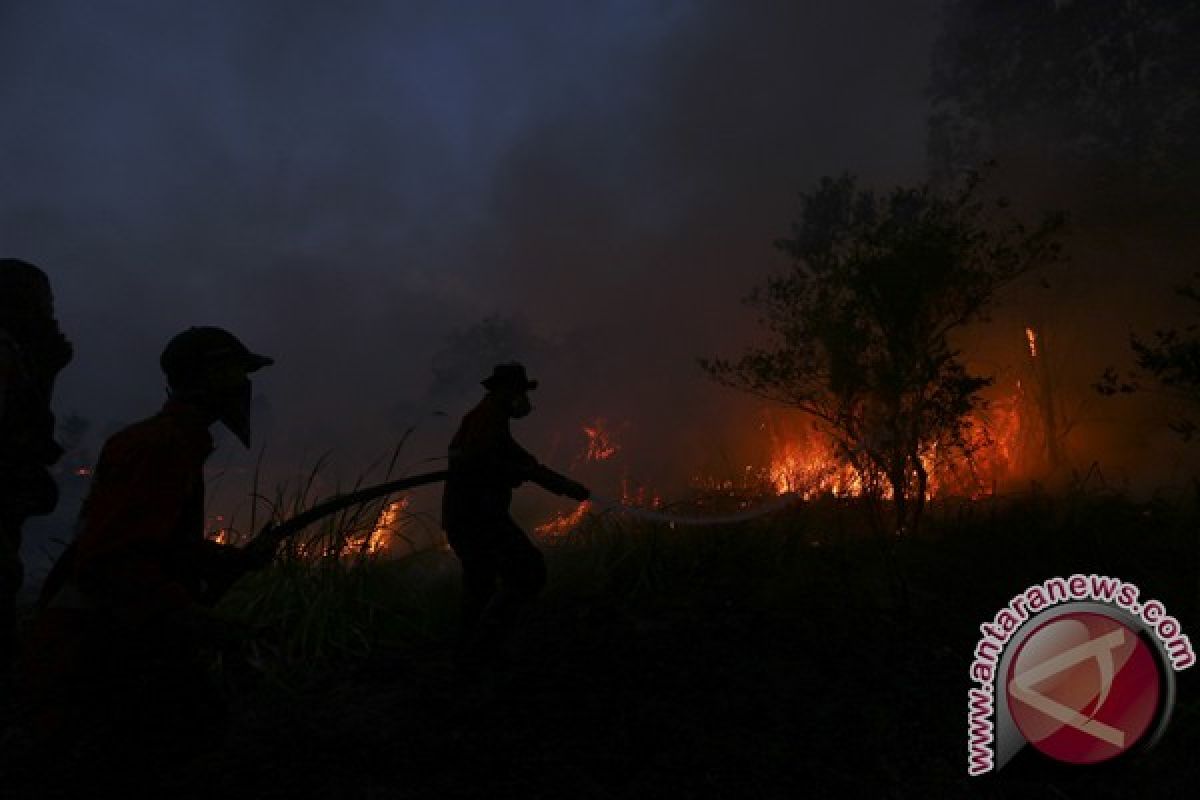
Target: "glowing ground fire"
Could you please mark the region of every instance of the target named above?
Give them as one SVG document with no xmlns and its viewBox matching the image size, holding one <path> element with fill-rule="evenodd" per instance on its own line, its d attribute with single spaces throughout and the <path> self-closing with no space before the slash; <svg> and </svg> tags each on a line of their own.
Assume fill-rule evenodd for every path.
<svg viewBox="0 0 1200 800">
<path fill-rule="evenodd" d="M 821 497 L 847 498 L 875 496 L 885 500 L 893 498 L 892 486 L 841 453 L 831 440 L 810 428 L 785 431 L 769 416 L 760 428 L 768 432 L 767 454 L 759 466 L 748 464 L 737 476 L 693 475 L 691 485 L 695 498 L 666 510 L 661 492 L 633 478 L 619 456 L 626 450 L 604 418 L 599 416 L 579 426 L 582 442 L 575 464 L 608 462 L 620 465 L 619 492 L 617 499 L 592 498 L 567 511 L 559 511 L 533 530 L 538 537 L 551 540 L 571 533 L 591 514 L 614 510 L 668 523 L 711 524 L 748 519 L 786 505 L 777 499 L 811 501 Z M 1027 470 L 1036 414 L 1027 413 L 1030 404 L 1018 379 L 1009 393 L 966 417 L 963 429 L 964 447 L 939 447 L 935 441 L 922 448 L 918 458 L 927 475 L 925 498 L 958 497 L 974 500 L 995 494 L 998 486 Z M 404 497 L 384 505 L 372 526 L 333 537 L 335 553 L 328 541 L 303 548 L 302 558 L 388 555 L 409 508 L 409 499 Z M 209 537 L 226 544 L 234 537 L 223 516 L 211 517 Z M 1039 356 L 1038 334 L 1033 327 L 1024 327 L 1024 341 L 1031 359 Z"/>
<path fill-rule="evenodd" d="M 587 444 L 586 451 L 583 456 L 584 461 L 605 461 L 616 455 L 620 448 L 613 439 L 607 428 L 604 419 L 598 417 L 594 422 L 583 426 L 582 430 L 587 438 Z"/>
<path fill-rule="evenodd" d="M 873 482 L 866 480 L 860 466 L 843 457 L 829 440 L 815 433 L 779 433 L 773 424 L 762 426 L 770 429 L 769 451 L 764 466 L 747 465 L 744 472 L 734 479 L 705 475 L 693 476 L 692 485 L 700 493 L 737 495 L 733 512 L 704 516 L 665 513 L 661 494 L 631 480 L 627 472 L 622 474 L 619 500 L 592 499 L 569 511 L 561 511 L 534 530 L 542 538 L 552 539 L 565 535 L 577 527 L 588 514 L 612 508 L 647 519 L 688 524 L 736 521 L 767 513 L 779 506 L 772 498 L 784 498 L 810 501 L 820 497 L 861 497 L 873 492 L 883 500 L 893 499 L 893 487 L 875 476 Z M 1032 441 L 1024 390 L 1018 379 L 1009 393 L 967 417 L 963 429 L 964 447 L 940 447 L 932 441 L 918 455 L 928 477 L 924 498 L 959 497 L 975 500 L 995 494 L 999 485 L 1016 477 Z M 600 423 L 583 426 L 587 444 L 581 461 L 608 460 L 622 448 Z M 1024 331 L 1031 358 L 1037 356 L 1037 334 L 1031 326 Z M 717 503 L 694 503 L 712 510 Z"/>
</svg>

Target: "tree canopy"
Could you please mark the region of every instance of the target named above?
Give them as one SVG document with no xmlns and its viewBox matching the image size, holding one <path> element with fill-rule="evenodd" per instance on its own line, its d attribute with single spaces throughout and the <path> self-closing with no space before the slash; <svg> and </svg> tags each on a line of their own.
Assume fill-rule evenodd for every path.
<svg viewBox="0 0 1200 800">
<path fill-rule="evenodd" d="M 1113 189 L 1127 210 L 1130 190 L 1158 198 L 1184 193 L 1193 198 L 1200 165 L 1200 0 L 956 0 L 947 4 L 943 31 L 935 46 L 930 85 L 932 108 L 929 143 L 932 168 L 941 175 L 954 175 L 986 158 L 1024 158 L 1057 179 L 1077 179 L 1085 173 Z"/>
</svg>

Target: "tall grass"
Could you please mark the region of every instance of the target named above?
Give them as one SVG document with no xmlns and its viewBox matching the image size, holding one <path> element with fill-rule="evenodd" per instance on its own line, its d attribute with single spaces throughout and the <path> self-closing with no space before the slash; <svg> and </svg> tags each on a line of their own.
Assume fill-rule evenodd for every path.
<svg viewBox="0 0 1200 800">
<path fill-rule="evenodd" d="M 349 507 L 318 522 L 283 543 L 271 567 L 241 579 L 219 603 L 218 612 L 255 632 L 251 644 L 258 667 L 276 680 L 289 685 L 301 685 L 325 678 L 329 673 L 366 660 L 379 650 L 445 634 L 451 617 L 452 579 L 436 577 L 438 570 L 445 571 L 447 557 L 439 550 L 440 534 L 425 516 L 400 510 L 395 528 L 386 533 L 411 554 L 405 559 L 392 559 L 386 550 L 372 550 L 372 535 L 383 512 L 394 499 L 389 496 Z M 294 482 L 279 484 L 269 496 L 259 489 L 261 470 L 256 467 L 250 492 L 255 501 L 248 528 L 230 534 L 229 544 L 244 545 L 258 528 L 257 506 L 266 505 L 270 522 L 278 523 L 303 512 L 320 500 L 314 490 L 328 465 L 327 453 Z M 387 457 L 373 464 L 345 489 L 335 485 L 333 495 L 396 478 L 399 459 L 410 429 Z M 414 531 L 421 533 L 420 540 L 410 535 Z"/>
<path fill-rule="evenodd" d="M 934 629 L 943 624 L 969 633 L 1016 591 L 1053 575 L 1095 571 L 1138 582 L 1184 616 L 1200 601 L 1197 559 L 1200 542 L 1194 507 L 1176 503 L 1135 503 L 1114 492 L 1089 491 L 1053 496 L 1035 492 L 980 501 L 934 503 L 920 535 L 893 540 L 883 549 L 868 519 L 871 511 L 853 499 L 825 498 L 738 525 L 687 528 L 610 514 L 587 517 L 571 534 L 540 543 L 547 559 L 551 583 L 537 608 L 620 607 L 636 614 L 664 608 L 705 609 L 715 604 L 789 614 L 809 607 L 847 619 L 887 619 L 889 624 Z M 374 520 L 379 505 L 328 521 L 311 535 L 319 548 L 291 547 L 270 569 L 239 582 L 221 606 L 224 613 L 257 627 L 265 644 L 265 670 L 289 686 L 311 685 L 343 675 L 384 652 L 447 650 L 456 630 L 459 595 L 457 561 L 444 548 L 432 547 L 396 560 L 358 555 L 335 557 L 346 531 Z M 895 589 L 898 574 L 906 589 L 902 596 Z"/>
</svg>

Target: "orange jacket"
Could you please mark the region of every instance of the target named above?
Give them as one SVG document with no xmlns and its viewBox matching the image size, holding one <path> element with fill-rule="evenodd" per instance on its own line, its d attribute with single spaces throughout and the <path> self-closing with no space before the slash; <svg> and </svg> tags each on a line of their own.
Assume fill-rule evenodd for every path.
<svg viewBox="0 0 1200 800">
<path fill-rule="evenodd" d="M 105 444 L 95 469 L 93 486 L 85 502 L 67 570 L 70 580 L 93 604 L 116 615 L 117 619 L 134 626 L 156 619 L 200 601 L 207 575 L 229 567 L 237 551 L 204 538 L 204 488 L 203 465 L 214 447 L 204 417 L 193 407 L 168 401 L 160 413 L 114 434 Z"/>
</svg>

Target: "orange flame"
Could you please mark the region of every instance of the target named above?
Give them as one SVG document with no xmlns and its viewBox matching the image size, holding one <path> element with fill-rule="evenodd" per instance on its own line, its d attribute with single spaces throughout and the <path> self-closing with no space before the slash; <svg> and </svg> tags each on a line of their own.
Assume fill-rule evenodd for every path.
<svg viewBox="0 0 1200 800">
<path fill-rule="evenodd" d="M 403 497 L 388 504 L 380 513 L 373 528 L 369 534 L 356 540 L 347 539 L 346 551 L 374 555 L 384 553 L 389 547 L 391 538 L 400 525 L 403 513 L 409 506 L 409 498 Z"/>
<path fill-rule="evenodd" d="M 342 536 L 304 543 L 297 546 L 297 553 L 304 559 L 339 558 L 351 558 L 361 556 L 377 556 L 386 555 L 391 548 L 393 539 L 397 531 L 403 523 L 403 514 L 409 505 L 409 498 L 402 497 L 385 506 L 380 512 L 370 530 L 358 529 L 345 532 Z"/>
<path fill-rule="evenodd" d="M 606 427 L 605 421 L 600 417 L 589 425 L 584 425 L 582 429 L 588 439 L 587 449 L 583 457 L 585 461 L 603 461 L 612 457 L 619 451 L 620 447 L 613 439 Z"/>
<path fill-rule="evenodd" d="M 926 445 L 918 456 L 927 477 L 925 497 L 954 496 L 976 499 L 993 494 L 999 483 L 1012 476 L 1024 454 L 1022 446 L 1027 437 L 1020 411 L 1024 400 L 1019 380 L 1011 395 L 968 417 L 964 429 L 965 450 L 940 448 L 935 441 Z M 796 492 L 805 500 L 824 495 L 839 497 L 864 495 L 867 489 L 863 474 L 820 437 L 785 437 L 772 434 L 772 448 L 767 468 L 759 473 L 761 481 L 777 494 Z M 890 499 L 894 490 L 886 481 L 876 487 L 883 498 Z M 1029 328 L 1031 346 L 1036 348 L 1034 332 Z M 908 478 L 916 486 L 916 468 Z"/>
<path fill-rule="evenodd" d="M 621 504 L 626 506 L 639 507 L 645 507 L 656 509 L 662 507 L 662 500 L 660 495 L 643 484 L 631 480 L 627 474 L 622 476 L 621 483 Z"/>
<path fill-rule="evenodd" d="M 732 478 L 700 474 L 692 475 L 692 486 L 701 493 L 690 500 L 697 510 L 750 507 L 764 494 L 796 494 L 805 501 L 822 496 L 861 497 L 874 490 L 883 500 L 894 497 L 894 487 L 877 475 L 859 470 L 863 466 L 851 463 L 821 435 L 782 435 L 769 423 L 759 428 L 771 431 L 771 448 L 765 467 L 748 464 Z M 1012 476 L 1023 458 L 1023 445 L 1028 433 L 1020 412 L 1025 400 L 1019 380 L 1010 395 L 967 417 L 963 433 L 965 449 L 941 447 L 932 442 L 919 453 L 920 465 L 926 473 L 925 499 L 949 496 L 977 499 L 993 495 L 1000 483 Z M 661 494 L 624 473 L 620 483 L 620 503 L 625 506 L 657 509 L 664 507 Z M 578 526 L 592 505 L 586 501 L 570 512 L 558 512 L 548 521 L 534 528 L 539 536 L 552 539 L 566 535 Z M 918 469 L 911 469 L 909 488 L 915 488 L 918 482 Z"/>
<path fill-rule="evenodd" d="M 227 545 L 233 543 L 234 532 L 232 527 L 227 523 L 224 515 L 220 514 L 216 514 L 209 517 L 206 526 L 205 538 L 218 544 Z"/>
<path fill-rule="evenodd" d="M 766 478 L 777 494 L 797 492 L 806 500 L 825 493 L 835 496 L 861 495 L 863 487 L 862 479 L 852 465 L 840 463 L 830 448 L 816 443 L 788 441 L 777 443 L 766 471 Z"/>
<path fill-rule="evenodd" d="M 338 552 L 334 553 L 328 539 L 297 543 L 295 552 L 303 559 L 310 560 L 333 557 L 345 558 L 363 555 L 373 556 L 384 555 L 390 550 L 394 536 L 404 521 L 403 514 L 409 508 L 410 498 L 402 497 L 383 507 L 369 531 L 360 528 L 355 531 L 349 531 L 339 537 L 331 537 L 339 546 Z M 224 516 L 219 514 L 210 517 L 215 526 L 205 534 L 207 539 L 223 545 L 235 544 L 237 540 L 234 529 L 226 524 Z"/>
<path fill-rule="evenodd" d="M 535 527 L 535 532 L 540 536 L 547 539 L 554 539 L 567 535 L 581 522 L 591 507 L 591 501 L 583 501 L 571 513 L 556 512 L 554 518 L 543 524 Z"/>
</svg>

